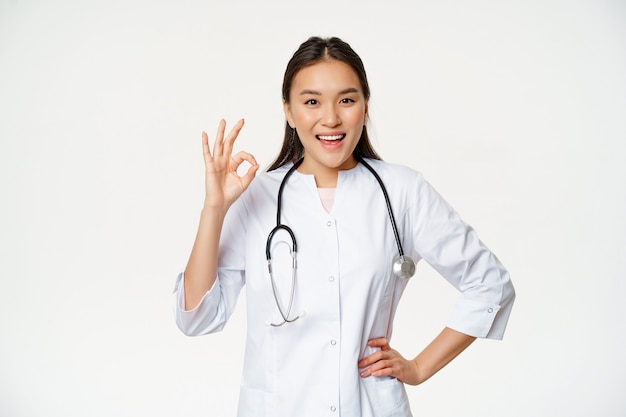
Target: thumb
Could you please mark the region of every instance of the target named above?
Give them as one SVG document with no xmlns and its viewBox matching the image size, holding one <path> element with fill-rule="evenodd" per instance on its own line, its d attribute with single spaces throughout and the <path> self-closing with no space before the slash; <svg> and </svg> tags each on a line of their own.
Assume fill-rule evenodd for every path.
<svg viewBox="0 0 626 417">
<path fill-rule="evenodd" d="M 250 166 L 246 173 L 241 177 L 242 181 L 242 186 L 243 184 L 244 189 L 247 188 L 254 178 L 259 167 L 259 165 L 258 164 Z"/>
</svg>

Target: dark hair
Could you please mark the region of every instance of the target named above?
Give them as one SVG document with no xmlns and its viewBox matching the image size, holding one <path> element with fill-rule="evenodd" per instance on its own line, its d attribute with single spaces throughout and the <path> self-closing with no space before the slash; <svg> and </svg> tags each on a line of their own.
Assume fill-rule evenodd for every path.
<svg viewBox="0 0 626 417">
<path fill-rule="evenodd" d="M 325 60 L 336 60 L 348 64 L 356 73 L 360 82 L 366 102 L 370 97 L 370 91 L 363 62 L 349 44 L 336 37 L 325 38 L 311 37 L 301 45 L 288 62 L 284 76 L 282 91 L 282 98 L 285 103 L 289 103 L 291 87 L 296 74 L 303 68 Z M 278 168 L 289 162 L 294 162 L 303 157 L 304 149 L 296 132 L 286 121 L 283 144 L 278 156 L 268 169 L 270 171 Z M 368 136 L 365 125 L 353 154 L 356 157 L 360 157 L 376 159 L 381 159 L 372 146 Z"/>
</svg>

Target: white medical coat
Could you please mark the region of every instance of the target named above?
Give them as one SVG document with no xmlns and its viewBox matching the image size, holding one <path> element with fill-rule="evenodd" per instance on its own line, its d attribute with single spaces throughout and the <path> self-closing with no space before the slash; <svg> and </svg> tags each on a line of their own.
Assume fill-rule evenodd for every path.
<svg viewBox="0 0 626 417">
<path fill-rule="evenodd" d="M 375 350 L 366 346 L 368 339 L 391 336 L 393 319 L 399 300 L 408 281 L 392 278 L 391 263 L 398 252 L 381 188 L 374 177 L 361 163 L 354 168 L 339 173 L 335 201 L 330 214 L 324 210 L 317 191 L 314 177 L 296 172 L 289 178 L 283 193 L 281 220 L 293 230 L 297 240 L 297 282 L 291 317 L 305 313 L 299 320 L 275 328 L 267 323 L 282 323 L 272 291 L 265 253 L 267 235 L 276 224 L 277 189 L 290 165 L 259 175 L 227 213 L 220 241 L 217 281 L 194 310 L 184 311 L 183 273 L 177 279 L 176 323 L 185 334 L 198 335 L 221 330 L 233 311 L 240 291 L 245 283 L 247 306 L 247 339 L 238 413 L 240 417 L 310 417 L 331 416 L 352 417 L 411 416 L 404 385 L 394 378 L 360 377 L 357 361 Z M 482 244 L 477 235 L 424 179 L 421 174 L 409 168 L 374 160 L 368 160 L 386 185 L 405 253 L 416 260 L 424 259 L 462 293 L 446 326 L 480 338 L 502 339 L 515 294 L 507 272 L 493 254 Z M 278 232 L 272 245 L 273 268 L 281 302 L 286 307 L 289 302 L 291 280 L 290 241 L 286 233 Z"/>
</svg>

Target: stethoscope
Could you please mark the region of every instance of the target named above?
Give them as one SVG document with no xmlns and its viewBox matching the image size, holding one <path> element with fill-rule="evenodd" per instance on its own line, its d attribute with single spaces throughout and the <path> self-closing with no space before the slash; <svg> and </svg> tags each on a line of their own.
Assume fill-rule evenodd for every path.
<svg viewBox="0 0 626 417">
<path fill-rule="evenodd" d="M 290 227 L 281 223 L 281 215 L 282 197 L 283 191 L 288 179 L 301 164 L 304 158 L 300 158 L 288 171 L 285 175 L 279 187 L 277 198 L 277 206 L 276 225 L 269 234 L 266 245 L 266 256 L 272 289 L 276 304 L 283 321 L 280 323 L 268 323 L 274 327 L 278 327 L 288 323 L 292 323 L 305 315 L 304 311 L 293 318 L 289 318 L 294 300 L 296 279 L 297 261 L 297 244 L 295 235 Z M 271 250 L 271 246 L 274 235 L 280 230 L 284 230 L 289 234 L 292 244 L 290 250 L 290 254 L 292 258 L 291 288 L 288 306 L 284 309 L 279 299 L 277 288 L 272 269 Z M 381 179 L 374 169 L 360 157 L 355 158 L 371 172 L 376 179 L 380 186 L 385 199 L 388 213 L 399 254 L 394 260 L 392 264 L 392 271 L 394 276 L 401 279 L 409 279 L 415 274 L 415 262 L 409 257 L 404 254 L 390 200 L 385 186 Z"/>
</svg>

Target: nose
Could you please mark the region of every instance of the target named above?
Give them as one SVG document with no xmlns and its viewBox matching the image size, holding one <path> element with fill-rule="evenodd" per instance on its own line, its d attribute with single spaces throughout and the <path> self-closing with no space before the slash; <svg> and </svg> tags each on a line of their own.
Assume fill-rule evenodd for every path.
<svg viewBox="0 0 626 417">
<path fill-rule="evenodd" d="M 324 109 L 322 116 L 322 125 L 330 127 L 334 127 L 342 123 L 338 113 L 337 108 L 334 104 L 328 104 Z"/>
</svg>

